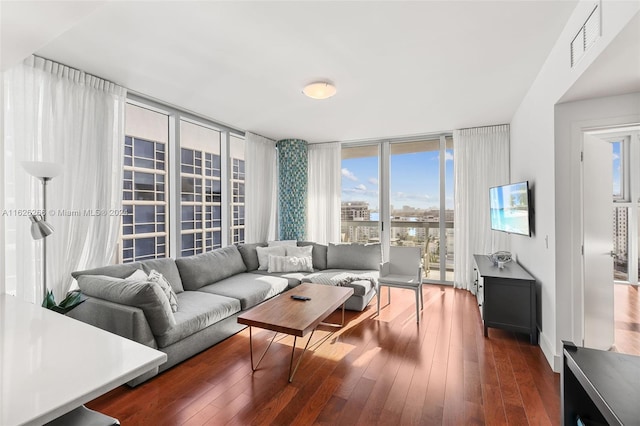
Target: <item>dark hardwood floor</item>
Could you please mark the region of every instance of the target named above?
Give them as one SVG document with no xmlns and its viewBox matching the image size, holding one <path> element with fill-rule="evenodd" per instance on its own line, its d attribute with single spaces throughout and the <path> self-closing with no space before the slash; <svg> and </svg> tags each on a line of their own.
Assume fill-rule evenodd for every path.
<svg viewBox="0 0 640 426">
<path fill-rule="evenodd" d="M 245 425 L 249 424 L 404 425 L 495 425 L 560 424 L 560 376 L 553 373 L 539 347 L 528 344 L 528 335 L 489 329 L 489 338 L 484 338 L 475 297 L 468 292 L 445 286 L 427 285 L 424 291 L 425 307 L 419 327 L 415 321 L 414 292 L 392 289 L 392 304 L 381 311 L 380 318 L 375 315 L 375 298 L 363 313 L 347 312 L 345 327 L 331 336 L 329 330 L 317 333 L 291 384 L 286 381 L 293 338 L 277 337 L 258 370 L 252 374 L 249 359 L 248 329 L 243 331 L 136 388 L 120 387 L 88 404 L 92 408 L 120 419 L 122 425 Z M 265 330 L 254 334 L 259 342 L 256 352 L 265 347 L 272 334 Z M 335 312 L 328 320 L 339 321 L 339 313 Z M 321 344 L 313 343 L 320 339 L 326 340 Z"/>
</svg>

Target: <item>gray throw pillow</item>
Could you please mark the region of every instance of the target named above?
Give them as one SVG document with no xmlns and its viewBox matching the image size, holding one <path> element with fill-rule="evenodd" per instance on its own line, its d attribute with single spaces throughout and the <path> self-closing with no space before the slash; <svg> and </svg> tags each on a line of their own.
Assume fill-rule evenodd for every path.
<svg viewBox="0 0 640 426">
<path fill-rule="evenodd" d="M 327 268 L 332 269 L 371 270 L 378 270 L 382 259 L 382 252 L 380 243 L 366 244 L 339 244 L 329 243 L 327 255 Z"/>
<path fill-rule="evenodd" d="M 176 259 L 176 264 L 180 273 L 185 290 L 197 290 L 206 285 L 212 284 L 226 278 L 246 271 L 247 269 L 240 253 L 235 245 L 217 249 L 207 253 L 186 257 Z"/>
<path fill-rule="evenodd" d="M 131 279 L 131 280 L 98 275 L 83 275 L 78 277 L 78 284 L 81 290 L 86 296 L 98 298 L 112 302 L 140 308 L 144 314 L 154 335 L 162 335 L 176 325 L 176 321 L 167 298 L 163 291 L 157 283 L 141 280 Z"/>
</svg>

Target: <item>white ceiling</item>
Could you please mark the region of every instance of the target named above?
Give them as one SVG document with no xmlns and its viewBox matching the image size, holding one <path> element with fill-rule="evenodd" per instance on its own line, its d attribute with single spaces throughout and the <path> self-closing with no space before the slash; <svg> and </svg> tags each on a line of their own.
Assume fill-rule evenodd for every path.
<svg viewBox="0 0 640 426">
<path fill-rule="evenodd" d="M 2 69 L 33 53 L 73 66 L 123 85 L 128 89 L 181 107 L 229 125 L 276 139 L 295 137 L 313 142 L 406 136 L 508 122 L 531 85 L 577 2 L 566 1 L 494 2 L 307 1 L 211 2 L 27 2 L 32 7 L 17 7 L 18 2 L 2 1 Z M 300 94 L 304 84 L 320 79 L 329 79 L 337 85 L 338 95 L 324 101 L 311 100 Z M 9 55 L 4 48 L 14 46 Z"/>
</svg>

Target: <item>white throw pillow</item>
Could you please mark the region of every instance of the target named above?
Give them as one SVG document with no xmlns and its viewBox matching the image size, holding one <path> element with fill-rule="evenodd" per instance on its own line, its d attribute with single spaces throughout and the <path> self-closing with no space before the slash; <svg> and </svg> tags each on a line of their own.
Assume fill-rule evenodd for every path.
<svg viewBox="0 0 640 426">
<path fill-rule="evenodd" d="M 170 284 L 164 277 L 162 274 L 155 270 L 151 270 L 148 277 L 148 281 L 154 282 L 158 284 L 163 291 L 167 298 L 171 307 L 172 312 L 174 313 L 178 311 L 177 296 Z"/>
<path fill-rule="evenodd" d="M 268 241 L 268 245 L 269 247 L 280 246 L 297 246 L 297 240 L 279 240 L 277 241 Z"/>
<path fill-rule="evenodd" d="M 125 280 L 132 281 L 148 281 L 148 277 L 146 273 L 142 270 L 138 269 L 130 275 L 129 276 L 125 278 Z"/>
<path fill-rule="evenodd" d="M 312 256 L 313 246 L 304 246 L 300 247 L 294 246 L 286 246 L 286 256 L 303 257 L 310 257 Z"/>
<path fill-rule="evenodd" d="M 312 260 L 311 256 L 306 257 L 280 256 L 270 255 L 269 258 L 268 273 L 281 272 L 313 272 Z"/>
<path fill-rule="evenodd" d="M 269 255 L 284 256 L 286 255 L 286 250 L 284 246 L 275 246 L 271 247 L 256 247 L 258 258 L 259 265 L 258 270 L 264 270 L 264 271 L 268 270 L 269 262 Z"/>
</svg>

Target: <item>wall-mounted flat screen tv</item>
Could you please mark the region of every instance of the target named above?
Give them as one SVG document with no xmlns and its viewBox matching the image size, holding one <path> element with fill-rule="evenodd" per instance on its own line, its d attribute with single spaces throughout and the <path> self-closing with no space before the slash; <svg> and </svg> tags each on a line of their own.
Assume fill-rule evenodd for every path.
<svg viewBox="0 0 640 426">
<path fill-rule="evenodd" d="M 531 234 L 530 221 L 531 213 L 528 181 L 515 183 L 490 188 L 490 215 L 491 229 L 504 232 L 530 236 Z"/>
</svg>

